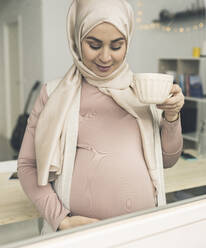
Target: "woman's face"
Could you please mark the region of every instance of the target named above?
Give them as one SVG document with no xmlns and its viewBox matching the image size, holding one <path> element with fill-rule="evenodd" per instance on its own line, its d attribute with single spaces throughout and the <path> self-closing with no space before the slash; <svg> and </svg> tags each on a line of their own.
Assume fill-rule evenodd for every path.
<svg viewBox="0 0 206 248">
<path fill-rule="evenodd" d="M 97 75 L 103 77 L 110 75 L 114 71 L 120 66 L 124 59 L 126 53 L 127 43 L 125 38 L 116 27 L 111 24 L 107 23 L 102 23 L 97 26 L 88 33 L 82 42 L 82 50 L 83 62 L 85 66 Z"/>
</svg>

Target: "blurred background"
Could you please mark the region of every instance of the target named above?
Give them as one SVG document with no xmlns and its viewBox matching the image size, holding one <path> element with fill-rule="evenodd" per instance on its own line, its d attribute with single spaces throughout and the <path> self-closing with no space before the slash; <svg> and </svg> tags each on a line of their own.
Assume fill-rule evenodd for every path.
<svg viewBox="0 0 206 248">
<path fill-rule="evenodd" d="M 63 77 L 69 67 L 72 63 L 72 59 L 69 51 L 66 32 L 66 17 L 70 0 L 0 0 L 0 115 L 0 144 L 5 144 L 6 140 L 10 139 L 18 117 L 23 112 L 30 90 L 37 79 L 43 83 L 54 79 Z M 139 0 L 129 0 L 133 7 L 135 14 L 135 31 L 128 57 L 128 61 L 131 67 L 134 72 L 161 72 L 173 74 L 179 79 L 186 73 L 193 74 L 201 76 L 200 80 L 204 91 L 206 91 L 205 75 L 204 70 L 204 57 L 199 56 L 206 56 L 206 49 L 205 4 L 204 0 L 158 0 L 154 1 L 148 0 L 143 1 Z M 5 145 L 1 145 L 0 160 L 5 160 L 10 159 L 10 155 L 5 148 Z M 29 112 L 38 92 L 32 95 L 28 111 Z M 200 130 L 202 120 L 196 123 Z M 193 118 L 198 118 L 195 112 Z M 197 127 L 193 123 L 193 129 Z M 180 79 L 182 84 L 184 79 Z M 194 106 L 192 106 L 194 112 Z"/>
</svg>

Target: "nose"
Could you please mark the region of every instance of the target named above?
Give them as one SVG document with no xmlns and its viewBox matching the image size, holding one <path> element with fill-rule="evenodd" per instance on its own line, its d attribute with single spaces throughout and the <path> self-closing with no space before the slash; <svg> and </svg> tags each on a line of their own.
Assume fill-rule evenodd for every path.
<svg viewBox="0 0 206 248">
<path fill-rule="evenodd" d="M 111 52 L 109 48 L 105 47 L 100 51 L 99 60 L 102 62 L 100 63 L 107 64 L 112 60 Z"/>
</svg>

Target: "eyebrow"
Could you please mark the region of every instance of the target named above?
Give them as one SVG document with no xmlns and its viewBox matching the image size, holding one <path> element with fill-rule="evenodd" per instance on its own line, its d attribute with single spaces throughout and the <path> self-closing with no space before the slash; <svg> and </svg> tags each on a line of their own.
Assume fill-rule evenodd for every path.
<svg viewBox="0 0 206 248">
<path fill-rule="evenodd" d="M 94 37 L 90 36 L 89 36 L 85 39 L 90 39 L 96 42 L 101 43 L 102 43 L 102 41 Z M 118 38 L 114 40 L 111 41 L 111 43 L 113 43 L 123 40 L 125 40 L 125 38 L 121 37 L 119 38 Z"/>
</svg>

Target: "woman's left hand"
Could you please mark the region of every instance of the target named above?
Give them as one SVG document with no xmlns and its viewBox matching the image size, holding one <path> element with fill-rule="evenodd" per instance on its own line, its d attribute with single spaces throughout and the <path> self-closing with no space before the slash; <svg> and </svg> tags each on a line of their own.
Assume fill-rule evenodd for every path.
<svg viewBox="0 0 206 248">
<path fill-rule="evenodd" d="M 181 89 L 179 85 L 175 84 L 172 87 L 170 94 L 172 94 L 173 95 L 164 102 L 165 103 L 159 104 L 158 103 L 157 108 L 162 109 L 164 112 L 164 116 L 167 121 L 172 122 L 178 119 L 179 115 L 179 113 L 184 104 L 184 96 Z"/>
</svg>

